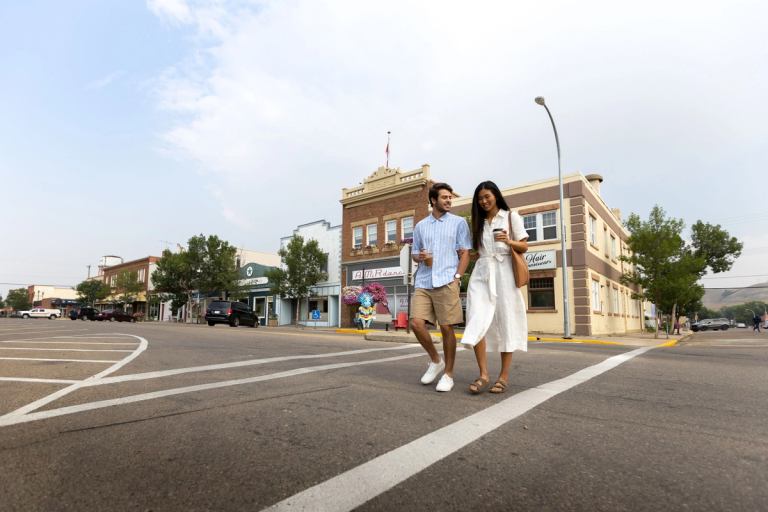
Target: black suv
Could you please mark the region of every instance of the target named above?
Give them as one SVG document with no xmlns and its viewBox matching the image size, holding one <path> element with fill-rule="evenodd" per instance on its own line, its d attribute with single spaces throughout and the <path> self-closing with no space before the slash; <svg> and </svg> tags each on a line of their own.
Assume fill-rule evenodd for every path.
<svg viewBox="0 0 768 512">
<path fill-rule="evenodd" d="M 83 307 L 79 309 L 76 317 L 70 316 L 71 319 L 74 320 L 77 318 L 83 320 L 87 319 L 92 321 L 100 319 L 100 311 L 92 307 Z"/>
<path fill-rule="evenodd" d="M 248 325 L 252 327 L 258 327 L 259 324 L 258 319 L 254 312 L 249 309 L 247 304 L 241 302 L 229 301 L 214 301 L 209 304 L 206 312 L 205 319 L 209 326 L 213 326 L 217 323 L 227 323 L 232 327 L 236 327 L 242 324 Z"/>
</svg>

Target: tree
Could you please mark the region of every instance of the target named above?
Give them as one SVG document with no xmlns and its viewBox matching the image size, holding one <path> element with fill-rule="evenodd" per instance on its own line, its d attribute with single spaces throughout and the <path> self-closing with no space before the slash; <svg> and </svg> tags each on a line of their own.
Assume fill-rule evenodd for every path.
<svg viewBox="0 0 768 512">
<path fill-rule="evenodd" d="M 110 293 L 110 287 L 105 283 L 96 279 L 88 279 L 78 284 L 75 288 L 78 294 L 78 301 L 84 304 L 92 305 L 97 301 L 105 299 Z"/>
<path fill-rule="evenodd" d="M 5 302 L 3 300 L 1 294 L 0 297 L 0 308 L 4 308 L 5 306 Z"/>
<path fill-rule="evenodd" d="M 711 269 L 713 273 L 717 273 L 727 271 L 731 268 L 736 258 L 740 256 L 744 244 L 740 242 L 734 237 L 732 237 L 718 225 L 714 226 L 706 224 L 699 220 L 691 227 L 692 235 L 692 245 L 696 256 L 704 258 L 707 267 Z"/>
<path fill-rule="evenodd" d="M 670 314 L 675 320 L 680 310 L 690 314 L 700 308 L 704 291 L 698 280 L 710 269 L 714 274 L 731 268 L 733 261 L 740 253 L 742 244 L 718 226 L 714 226 L 698 221 L 692 229 L 692 241 L 690 245 L 683 240 L 682 233 L 685 226 L 681 219 L 667 218 L 664 209 L 657 205 L 652 210 L 647 221 L 642 221 L 637 214 L 631 214 L 626 223 L 630 236 L 627 242 L 631 254 L 621 256 L 622 260 L 630 263 L 632 267 L 622 278 L 623 282 L 639 285 L 643 291 L 632 296 L 653 302 L 660 313 Z"/>
<path fill-rule="evenodd" d="M 186 250 L 176 253 L 164 250 L 155 270 L 152 275 L 155 290 L 173 298 L 172 308 L 175 312 L 182 306 L 191 302 L 192 292 L 197 291 L 206 293 L 215 292 L 223 292 L 226 296 L 229 291 L 238 289 L 239 276 L 235 257 L 237 249 L 214 235 L 207 236 L 202 235 L 190 237 Z"/>
<path fill-rule="evenodd" d="M 118 301 L 123 304 L 133 303 L 143 288 L 143 283 L 138 280 L 138 272 L 134 271 L 124 271 L 117 275 L 112 293 L 118 296 Z"/>
<path fill-rule="evenodd" d="M 7 305 L 11 307 L 16 311 L 25 310 L 30 309 L 32 305 L 29 299 L 27 290 L 26 288 L 10 289 L 6 298 Z"/>
<path fill-rule="evenodd" d="M 303 237 L 296 235 L 289 241 L 286 247 L 281 248 L 278 252 L 282 261 L 282 268 L 269 269 L 264 273 L 271 283 L 271 292 L 282 297 L 289 297 L 297 300 L 296 317 L 296 325 L 299 326 L 299 305 L 303 299 L 309 297 L 311 287 L 327 278 L 327 274 L 323 269 L 327 267 L 328 255 L 320 249 L 317 241 L 312 239 L 305 244 Z"/>
</svg>

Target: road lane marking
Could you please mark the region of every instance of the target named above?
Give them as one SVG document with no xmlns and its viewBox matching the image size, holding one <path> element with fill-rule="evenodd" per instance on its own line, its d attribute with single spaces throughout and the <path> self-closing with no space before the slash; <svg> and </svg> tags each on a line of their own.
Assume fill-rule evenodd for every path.
<svg viewBox="0 0 768 512">
<path fill-rule="evenodd" d="M 104 370 L 82 381 L 80 381 L 15 410 L 0 417 L 0 426 L 5 421 L 11 420 L 15 418 L 23 417 L 29 413 L 81 388 L 87 383 L 91 381 L 98 380 L 118 370 L 138 357 L 148 347 L 148 341 L 144 338 L 136 335 L 126 334 L 125 336 L 131 337 L 140 341 L 139 346 L 130 354 L 118 362 Z"/>
<path fill-rule="evenodd" d="M 0 381 L 19 382 L 49 383 L 54 384 L 70 384 L 80 382 L 75 380 L 47 379 L 28 378 L 4 377 L 0 377 Z"/>
<path fill-rule="evenodd" d="M 7 332 L 0 332 L 0 335 L 16 334 L 45 333 L 65 331 L 66 332 L 71 332 L 74 330 L 68 329 L 47 329 L 49 330 L 37 331 L 32 331 L 28 330 Z M 74 331 L 89 331 L 89 329 L 78 329 Z"/>
<path fill-rule="evenodd" d="M 0 340 L 0 343 L 20 343 L 43 344 L 66 344 L 73 345 L 71 344 L 92 345 L 136 345 L 136 342 L 106 342 L 84 341 L 63 341 L 39 341 L 36 339 L 21 339 L 17 340 Z M 87 339 L 93 339 L 92 337 Z"/>
<path fill-rule="evenodd" d="M 264 510 L 264 512 L 291 511 L 351 511 L 394 487 L 414 475 L 553 397 L 610 370 L 656 347 L 643 347 L 608 359 L 563 378 L 523 391 L 494 405 L 413 441 L 317 485 L 296 494 Z"/>
<path fill-rule="evenodd" d="M 301 368 L 265 375 L 183 387 L 133 395 L 115 399 L 104 400 L 35 412 L 20 414 L 7 414 L 0 417 L 0 427 L 41 420 L 76 413 L 172 396 L 189 393 L 279 379 L 323 371 L 396 361 L 425 356 L 424 352 L 419 353 L 372 360 L 332 364 Z M 84 382 L 73 386 L 82 387 L 88 384 Z M 457 352 L 465 349 L 458 347 Z"/>
<path fill-rule="evenodd" d="M 39 351 L 43 351 L 68 352 L 72 351 L 77 352 L 116 352 L 129 353 L 134 352 L 133 350 L 113 349 L 80 349 L 58 348 L 46 348 L 24 347 L 0 347 L 0 350 L 16 350 Z"/>
<path fill-rule="evenodd" d="M 57 359 L 49 358 L 37 358 L 15 357 L 0 357 L 0 360 L 10 360 L 33 361 L 58 362 L 83 362 L 106 363 L 115 363 L 121 360 L 102 360 L 80 359 L 65 359 L 55 358 Z"/>
<path fill-rule="evenodd" d="M 188 373 L 209 371 L 280 362 L 296 360 L 326 358 L 360 354 L 383 351 L 398 350 L 421 347 L 415 343 L 393 347 L 366 349 L 355 350 L 312 355 L 283 356 L 208 365 L 167 370 L 124 375 L 104 378 L 87 384 L 88 387 L 133 381 L 160 378 Z"/>
</svg>

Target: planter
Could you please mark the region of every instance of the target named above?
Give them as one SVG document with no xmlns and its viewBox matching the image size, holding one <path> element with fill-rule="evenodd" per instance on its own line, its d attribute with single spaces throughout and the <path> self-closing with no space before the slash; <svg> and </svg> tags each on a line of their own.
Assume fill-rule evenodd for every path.
<svg viewBox="0 0 768 512">
<path fill-rule="evenodd" d="M 269 318 L 268 321 L 267 326 L 272 327 L 277 327 L 278 325 L 278 319 L 273 319 Z"/>
</svg>

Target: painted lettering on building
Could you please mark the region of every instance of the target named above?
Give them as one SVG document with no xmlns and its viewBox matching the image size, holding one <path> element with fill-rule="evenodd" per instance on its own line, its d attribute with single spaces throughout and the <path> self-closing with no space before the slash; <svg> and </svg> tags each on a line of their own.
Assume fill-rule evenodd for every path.
<svg viewBox="0 0 768 512">
<path fill-rule="evenodd" d="M 386 268 L 370 269 L 365 269 L 365 280 L 374 279 L 378 279 L 400 277 L 404 275 L 402 268 L 398 267 L 390 267 Z M 352 280 L 363 280 L 363 270 L 352 271 Z"/>
<path fill-rule="evenodd" d="M 532 251 L 525 253 L 525 257 L 528 264 L 529 270 L 556 269 L 555 250 L 549 250 L 547 251 Z"/>
</svg>

